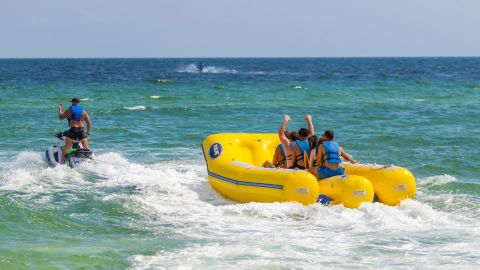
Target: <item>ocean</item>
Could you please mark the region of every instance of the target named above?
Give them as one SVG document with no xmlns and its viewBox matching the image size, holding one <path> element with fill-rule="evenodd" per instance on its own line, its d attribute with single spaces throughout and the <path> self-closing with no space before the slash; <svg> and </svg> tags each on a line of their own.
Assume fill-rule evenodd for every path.
<svg viewBox="0 0 480 270">
<path fill-rule="evenodd" d="M 480 269 L 480 58 L 293 58 L 183 59 L 0 59 L 0 269 L 322 269 L 394 268 L 399 269 Z M 337 141 L 358 161 L 382 164 L 393 164 L 411 169 L 417 180 L 417 197 L 394 207 L 378 204 L 364 204 L 358 209 L 347 209 L 341 206 L 301 205 L 295 203 L 239 204 L 223 198 L 210 187 L 200 145 L 207 135 L 224 132 L 276 133 L 284 113 L 291 115 L 290 130 L 306 126 L 303 116 L 311 113 L 317 133 L 330 128 L 335 131 Z M 72 97 L 79 97 L 94 123 L 89 143 L 98 158 L 94 163 L 71 169 L 63 166 L 50 169 L 45 160 L 45 150 L 57 141 L 53 134 L 67 129 L 67 123 L 57 119 L 57 107 L 60 102 L 66 107 Z M 203 73 L 197 69 L 201 62 Z"/>
</svg>

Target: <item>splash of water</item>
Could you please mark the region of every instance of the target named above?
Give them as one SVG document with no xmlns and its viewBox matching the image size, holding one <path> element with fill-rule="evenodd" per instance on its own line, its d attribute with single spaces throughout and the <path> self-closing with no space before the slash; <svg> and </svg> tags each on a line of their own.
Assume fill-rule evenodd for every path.
<svg viewBox="0 0 480 270">
<path fill-rule="evenodd" d="M 203 161 L 173 161 L 144 164 L 131 162 L 118 153 L 99 154 L 95 162 L 83 164 L 80 169 L 73 170 L 64 166 L 48 168 L 40 153 L 25 152 L 18 155 L 13 162 L 2 165 L 2 177 L 0 192 L 25 200 L 32 199 L 39 205 L 55 205 L 68 208 L 72 202 L 80 200 L 86 191 L 98 201 L 105 203 L 121 203 L 124 213 L 136 217 L 135 221 L 125 225 L 137 230 L 145 230 L 161 239 L 169 237 L 182 244 L 169 248 L 158 247 L 153 254 L 138 253 L 134 250 L 122 250 L 130 255 L 128 259 L 135 269 L 184 267 L 185 269 L 216 268 L 260 269 L 267 267 L 310 268 L 314 265 L 328 265 L 332 267 L 359 267 L 363 265 L 390 265 L 392 257 L 402 256 L 402 265 L 414 267 L 420 259 L 424 265 L 454 267 L 472 267 L 478 264 L 478 250 L 480 231 L 480 223 L 471 210 L 476 208 L 460 207 L 458 203 L 443 205 L 432 204 L 431 200 L 444 200 L 449 192 L 432 192 L 430 187 L 457 182 L 452 176 L 437 176 L 419 180 L 419 197 L 415 200 L 405 200 L 397 207 L 368 203 L 364 204 L 358 209 L 348 209 L 341 206 L 326 207 L 319 205 L 303 206 L 296 203 L 255 203 L 239 204 L 223 198 L 209 186 Z M 460 200 L 467 206 L 473 199 L 465 195 Z M 58 201 L 58 195 L 67 192 L 69 200 Z M 458 254 L 445 260 L 435 254 Z M 76 213 L 94 217 L 98 213 L 80 212 Z"/>
<path fill-rule="evenodd" d="M 201 69 L 195 64 L 189 64 L 189 65 L 182 67 L 177 68 L 176 71 L 182 73 L 204 73 L 219 74 L 221 73 L 234 74 L 238 73 L 238 71 L 234 69 L 230 69 L 222 67 L 210 66 L 205 66 Z"/>
</svg>

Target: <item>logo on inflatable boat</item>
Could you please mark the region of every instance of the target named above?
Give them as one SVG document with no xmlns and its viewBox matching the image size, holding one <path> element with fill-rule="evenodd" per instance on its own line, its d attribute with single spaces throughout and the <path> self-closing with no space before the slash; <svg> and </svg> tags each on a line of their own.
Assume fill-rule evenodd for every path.
<svg viewBox="0 0 480 270">
<path fill-rule="evenodd" d="M 221 144 L 219 143 L 215 143 L 213 144 L 212 144 L 209 150 L 209 155 L 211 159 L 215 159 L 221 155 L 223 151 L 223 148 Z"/>
</svg>

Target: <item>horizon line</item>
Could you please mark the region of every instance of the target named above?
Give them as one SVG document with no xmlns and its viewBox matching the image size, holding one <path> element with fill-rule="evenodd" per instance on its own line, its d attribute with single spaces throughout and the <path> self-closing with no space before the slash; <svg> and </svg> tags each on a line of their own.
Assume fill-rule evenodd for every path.
<svg viewBox="0 0 480 270">
<path fill-rule="evenodd" d="M 458 56 L 453 55 L 451 56 L 201 56 L 203 57 L 197 56 L 120 56 L 106 57 L 102 56 L 82 57 L 70 57 L 66 56 L 58 57 L 0 57 L 0 60 L 38 60 L 45 59 L 43 60 L 53 59 L 51 60 L 58 59 L 107 59 L 291 59 L 295 58 L 299 59 L 303 58 L 308 59 L 319 59 L 348 58 L 480 58 L 480 55 L 472 56 L 462 56 L 458 55 Z"/>
</svg>

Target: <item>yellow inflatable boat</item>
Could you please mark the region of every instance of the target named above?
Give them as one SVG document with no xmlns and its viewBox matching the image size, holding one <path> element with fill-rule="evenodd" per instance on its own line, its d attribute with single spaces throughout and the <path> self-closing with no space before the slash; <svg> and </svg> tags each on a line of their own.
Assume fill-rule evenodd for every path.
<svg viewBox="0 0 480 270">
<path fill-rule="evenodd" d="M 295 201 L 305 205 L 312 204 L 318 201 L 330 204 L 342 204 L 346 207 L 357 208 L 363 202 L 379 201 L 389 205 L 398 205 L 402 199 L 415 197 L 416 187 L 414 176 L 406 169 L 402 167 L 365 164 L 344 164 L 346 175 L 332 177 L 318 181 L 314 175 L 302 170 L 271 168 L 265 168 L 261 166 L 266 160 L 271 161 L 276 147 L 280 144 L 277 134 L 231 134 L 215 134 L 206 138 L 202 147 L 207 166 L 209 182 L 216 191 L 228 198 L 240 202 L 274 202 Z"/>
<path fill-rule="evenodd" d="M 403 199 L 410 198 L 414 198 L 416 193 L 416 182 L 414 176 L 408 169 L 391 165 L 383 165 L 358 163 L 356 164 L 344 163 L 343 166 L 345 169 L 345 174 L 350 175 L 358 175 L 367 178 L 372 184 L 375 191 L 375 199 L 385 204 L 393 206 L 398 205 Z"/>
</svg>

